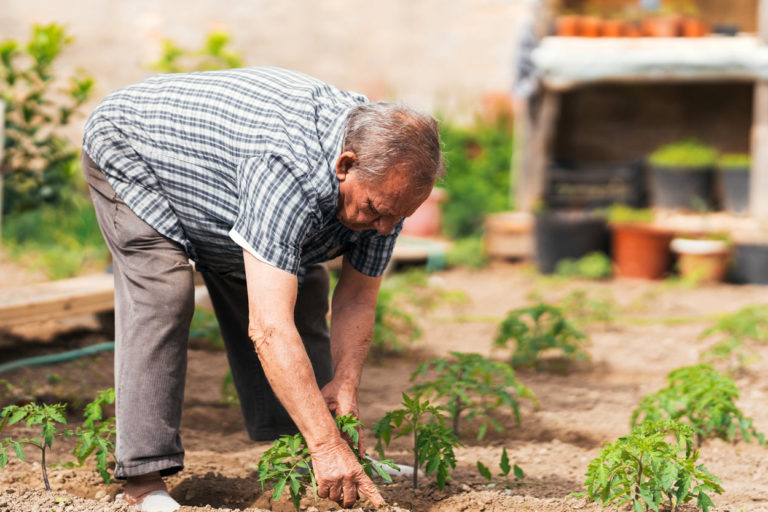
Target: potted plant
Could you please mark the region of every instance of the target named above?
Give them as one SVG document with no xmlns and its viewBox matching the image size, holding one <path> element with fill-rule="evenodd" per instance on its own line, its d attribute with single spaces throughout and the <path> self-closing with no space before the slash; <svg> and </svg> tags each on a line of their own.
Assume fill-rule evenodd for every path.
<svg viewBox="0 0 768 512">
<path fill-rule="evenodd" d="M 674 236 L 673 231 L 653 223 L 654 217 L 653 212 L 648 209 L 635 209 L 621 205 L 615 205 L 609 209 L 607 217 L 612 233 L 612 251 L 616 275 L 621 277 L 651 279 L 658 279 L 664 277 L 671 268 L 672 256 L 670 249 L 670 243 Z"/>
<path fill-rule="evenodd" d="M 682 17 L 676 8 L 668 6 L 663 7 L 650 13 L 644 17 L 642 24 L 642 30 L 644 35 L 648 37 L 678 37 L 681 31 Z"/>
<path fill-rule="evenodd" d="M 535 213 L 534 225 L 535 243 L 535 259 L 538 270 L 544 274 L 550 274 L 554 272 L 559 262 L 568 259 L 577 259 L 594 252 L 608 252 L 609 246 L 609 231 L 604 217 L 594 212 L 587 210 L 541 210 Z"/>
<path fill-rule="evenodd" d="M 721 237 L 709 236 L 702 238 L 695 238 L 681 237 L 673 239 L 670 247 L 678 256 L 678 270 L 681 278 L 698 283 L 712 283 L 722 281 L 726 272 L 730 250 L 727 242 Z"/>
<path fill-rule="evenodd" d="M 683 16 L 681 22 L 681 32 L 683 37 L 703 37 L 707 35 L 709 31 L 708 25 L 700 18 L 700 11 L 696 5 L 692 2 L 685 2 L 679 5 L 679 9 Z"/>
<path fill-rule="evenodd" d="M 702 143 L 696 139 L 691 138 L 662 146 L 653 152 L 648 159 L 650 170 L 650 191 L 654 205 L 665 208 L 678 209 L 709 210 L 713 209 L 712 192 L 713 171 L 718 151 Z"/>
<path fill-rule="evenodd" d="M 720 156 L 717 162 L 717 167 L 720 185 L 722 202 L 726 211 L 736 214 L 746 214 L 749 209 L 749 185 L 751 160 L 749 155 L 745 153 L 728 153 Z"/>
<path fill-rule="evenodd" d="M 581 16 L 569 11 L 564 11 L 555 18 L 555 35 L 562 37 L 574 37 L 579 36 Z"/>
<path fill-rule="evenodd" d="M 607 17 L 603 22 L 603 37 L 610 37 L 614 38 L 619 37 L 625 37 L 627 30 L 627 21 L 621 13 L 615 13 L 612 15 Z"/>
</svg>

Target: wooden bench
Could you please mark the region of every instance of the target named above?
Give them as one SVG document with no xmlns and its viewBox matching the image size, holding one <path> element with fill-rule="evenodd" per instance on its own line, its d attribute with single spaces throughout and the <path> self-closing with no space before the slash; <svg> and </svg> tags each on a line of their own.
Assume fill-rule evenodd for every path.
<svg viewBox="0 0 768 512">
<path fill-rule="evenodd" d="M 0 289 L 0 328 L 5 328 L 26 323 L 37 322 L 83 314 L 108 312 L 114 310 L 114 293 L 113 276 L 109 274 L 97 274 L 81 277 Z"/>
</svg>

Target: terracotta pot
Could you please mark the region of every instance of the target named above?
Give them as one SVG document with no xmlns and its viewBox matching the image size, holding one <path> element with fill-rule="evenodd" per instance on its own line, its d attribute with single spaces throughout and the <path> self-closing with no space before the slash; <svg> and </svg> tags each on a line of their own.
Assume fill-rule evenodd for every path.
<svg viewBox="0 0 768 512">
<path fill-rule="evenodd" d="M 642 28 L 640 24 L 636 23 L 627 23 L 625 27 L 624 34 L 625 37 L 630 37 L 635 38 L 643 36 Z"/>
<path fill-rule="evenodd" d="M 728 261 L 729 252 L 727 244 L 720 240 L 704 240 L 677 238 L 671 242 L 671 249 L 678 254 L 678 269 L 681 277 L 700 283 L 713 283 L 722 281 L 726 272 Z"/>
<path fill-rule="evenodd" d="M 579 34 L 583 37 L 601 37 L 603 32 L 603 25 L 604 21 L 599 17 L 595 16 L 583 16 L 580 22 L 579 29 Z"/>
<path fill-rule="evenodd" d="M 433 188 L 432 192 L 425 202 L 409 217 L 405 219 L 401 233 L 408 236 L 427 237 L 435 237 L 440 235 L 441 231 L 441 220 L 442 216 L 440 204 L 446 197 L 446 193 L 443 189 L 437 188 Z"/>
<path fill-rule="evenodd" d="M 678 16 L 653 16 L 655 17 L 646 18 L 643 22 L 643 34 L 649 37 L 676 37 L 680 36 L 681 20 Z"/>
<path fill-rule="evenodd" d="M 613 231 L 612 244 L 612 250 L 617 276 L 623 277 L 649 279 L 659 279 L 665 276 L 671 268 L 672 257 L 671 259 L 670 243 L 675 234 L 670 230 L 649 224 L 639 223 L 613 223 L 611 227 Z"/>
<path fill-rule="evenodd" d="M 603 37 L 624 37 L 626 32 L 627 27 L 627 23 L 623 20 L 617 19 L 611 19 L 603 21 Z"/>
<path fill-rule="evenodd" d="M 684 37 L 696 38 L 697 37 L 703 37 L 707 35 L 709 31 L 706 23 L 700 19 L 694 18 L 687 18 L 682 21 L 682 33 Z"/>
<path fill-rule="evenodd" d="M 560 15 L 555 19 L 556 35 L 563 37 L 575 37 L 579 35 L 580 16 L 576 15 Z"/>
</svg>

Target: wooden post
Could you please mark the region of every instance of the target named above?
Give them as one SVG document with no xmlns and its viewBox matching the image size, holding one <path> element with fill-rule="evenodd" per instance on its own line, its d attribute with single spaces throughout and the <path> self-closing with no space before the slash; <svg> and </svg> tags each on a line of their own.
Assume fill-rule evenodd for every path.
<svg viewBox="0 0 768 512">
<path fill-rule="evenodd" d="M 751 138 L 751 144 L 752 166 L 750 176 L 750 211 L 753 217 L 759 220 L 768 220 L 768 168 L 768 80 L 757 80 L 754 89 L 753 120 Z M 768 0 L 760 0 L 758 7 L 758 23 L 759 37 L 763 45 L 768 44 Z"/>
<path fill-rule="evenodd" d="M 2 245 L 2 230 L 3 196 L 3 173 L 4 167 L 2 164 L 4 141 L 4 126 L 5 120 L 4 116 L 5 102 L 0 99 L 0 248 Z"/>
<path fill-rule="evenodd" d="M 552 144 L 559 115 L 561 95 L 558 91 L 544 90 L 542 94 L 541 102 L 535 112 L 527 112 L 529 126 L 525 138 L 521 143 L 525 145 L 525 152 L 520 163 L 518 201 L 518 209 L 525 211 L 530 211 L 534 209 L 538 201 L 544 198 L 546 182 L 546 169 L 550 159 Z"/>
</svg>

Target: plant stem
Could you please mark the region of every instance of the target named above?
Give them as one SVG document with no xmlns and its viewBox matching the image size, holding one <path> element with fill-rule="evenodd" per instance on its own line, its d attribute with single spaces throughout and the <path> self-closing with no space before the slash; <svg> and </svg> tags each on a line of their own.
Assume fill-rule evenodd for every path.
<svg viewBox="0 0 768 512">
<path fill-rule="evenodd" d="M 462 408 L 462 404 L 461 397 L 457 396 L 455 399 L 453 421 L 453 433 L 459 438 L 459 418 Z"/>
<path fill-rule="evenodd" d="M 419 460 L 417 446 L 417 430 L 416 425 L 414 425 L 413 432 L 414 459 L 413 472 L 413 485 L 414 489 L 418 489 L 418 480 Z"/>
<path fill-rule="evenodd" d="M 42 454 L 41 458 L 42 460 L 42 472 L 46 490 L 51 492 L 51 489 L 48 478 L 46 464 L 46 453 L 45 444 L 42 444 L 41 450 Z"/>
</svg>

